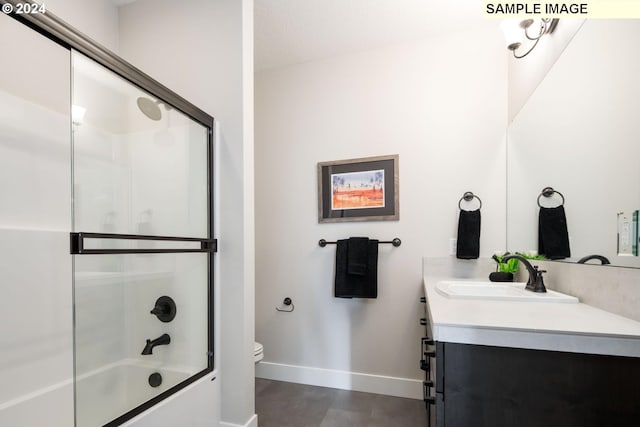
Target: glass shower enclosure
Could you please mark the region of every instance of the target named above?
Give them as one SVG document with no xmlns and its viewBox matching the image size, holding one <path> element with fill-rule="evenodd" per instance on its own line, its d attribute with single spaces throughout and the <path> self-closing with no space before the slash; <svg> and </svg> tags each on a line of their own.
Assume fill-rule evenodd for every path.
<svg viewBox="0 0 640 427">
<path fill-rule="evenodd" d="M 217 244 L 213 236 L 213 118 L 109 52 L 102 49 L 54 17 L 42 15 L 31 26 L 40 27 L 38 32 L 0 13 L 0 37 L 17 41 L 0 53 L 3 75 L 0 87 L 0 284 L 4 296 L 0 300 L 0 330 L 3 341 L 0 363 L 0 425 L 70 427 L 118 426 L 214 370 L 213 309 L 213 259 Z"/>
<path fill-rule="evenodd" d="M 211 357 L 209 335 L 209 256 L 215 242 L 209 238 L 209 158 L 209 130 L 170 105 L 133 85 L 104 67 L 76 52 L 72 52 L 72 166 L 73 230 L 71 238 L 75 316 L 75 394 L 77 427 L 117 424 L 120 418 L 200 373 L 209 371 Z"/>
</svg>

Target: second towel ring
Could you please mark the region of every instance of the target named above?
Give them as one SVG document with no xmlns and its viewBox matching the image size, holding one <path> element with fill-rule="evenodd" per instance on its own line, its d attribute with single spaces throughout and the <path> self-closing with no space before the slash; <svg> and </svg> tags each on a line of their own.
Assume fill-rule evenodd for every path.
<svg viewBox="0 0 640 427">
<path fill-rule="evenodd" d="M 461 204 L 463 200 L 467 202 L 471 201 L 475 198 L 478 200 L 479 204 L 478 210 L 482 208 L 482 202 L 480 198 L 472 192 L 468 191 L 463 194 L 463 195 L 459 201 L 458 205 L 460 210 L 462 210 L 462 208 Z"/>
<path fill-rule="evenodd" d="M 553 194 L 558 194 L 561 198 L 562 202 L 561 203 L 558 207 L 564 205 L 565 201 L 563 194 L 556 190 L 555 190 L 551 187 L 545 187 L 539 195 L 537 199 L 537 203 L 540 208 L 542 208 L 542 205 L 540 204 L 540 200 L 542 196 L 549 198 L 553 196 Z"/>
</svg>

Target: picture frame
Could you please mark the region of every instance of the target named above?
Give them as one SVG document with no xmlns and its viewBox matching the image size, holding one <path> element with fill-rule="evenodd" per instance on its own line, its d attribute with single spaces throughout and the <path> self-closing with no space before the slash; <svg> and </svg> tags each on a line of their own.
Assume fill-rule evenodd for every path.
<svg viewBox="0 0 640 427">
<path fill-rule="evenodd" d="M 399 155 L 390 155 L 322 162 L 317 164 L 318 184 L 318 223 L 325 223 L 359 221 L 382 221 L 399 220 Z"/>
</svg>

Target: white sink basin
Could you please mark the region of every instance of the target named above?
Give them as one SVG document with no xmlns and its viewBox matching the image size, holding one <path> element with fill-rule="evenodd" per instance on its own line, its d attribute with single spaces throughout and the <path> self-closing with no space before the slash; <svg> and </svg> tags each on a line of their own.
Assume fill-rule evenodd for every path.
<svg viewBox="0 0 640 427">
<path fill-rule="evenodd" d="M 476 281 L 442 281 L 436 284 L 436 288 L 437 292 L 449 298 L 472 299 L 503 300 L 533 302 L 574 303 L 579 302 L 578 298 L 550 290 L 545 293 L 538 293 L 526 290 L 524 282 L 509 283 L 503 282 L 498 283 L 494 282 Z"/>
</svg>

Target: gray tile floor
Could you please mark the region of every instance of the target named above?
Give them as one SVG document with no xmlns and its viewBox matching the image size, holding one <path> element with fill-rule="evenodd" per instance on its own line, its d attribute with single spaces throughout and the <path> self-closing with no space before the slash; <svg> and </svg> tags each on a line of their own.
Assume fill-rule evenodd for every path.
<svg viewBox="0 0 640 427">
<path fill-rule="evenodd" d="M 424 401 L 366 393 L 311 386 L 256 378 L 256 410 L 259 427 L 425 427 L 427 422 Z"/>
</svg>

